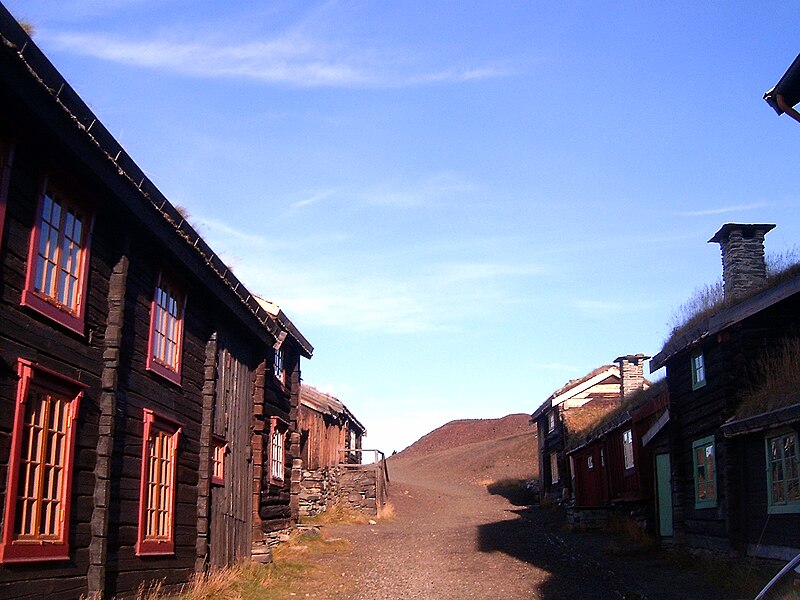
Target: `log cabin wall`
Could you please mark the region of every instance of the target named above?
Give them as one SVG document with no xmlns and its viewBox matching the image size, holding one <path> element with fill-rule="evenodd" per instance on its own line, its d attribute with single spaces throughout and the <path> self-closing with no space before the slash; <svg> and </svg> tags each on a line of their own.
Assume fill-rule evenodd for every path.
<svg viewBox="0 0 800 600">
<path fill-rule="evenodd" d="M 27 268 L 30 234 L 36 218 L 36 202 L 46 164 L 37 147 L 15 143 L 14 162 L 10 172 L 2 248 L 2 302 L 0 336 L 0 415 L 0 492 L 5 498 L 9 493 L 11 445 L 19 381 L 18 366 L 21 358 L 62 377 L 85 385 L 75 437 L 69 536 L 70 560 L 15 564 L 0 567 L 0 597 L 11 598 L 24 592 L 47 595 L 53 598 L 74 598 L 87 589 L 92 534 L 90 529 L 95 481 L 94 472 L 100 413 L 99 404 L 103 358 L 101 333 L 105 332 L 105 316 L 111 270 L 116 258 L 114 244 L 108 241 L 103 224 L 95 227 L 96 250 L 93 255 L 95 265 L 86 313 L 85 335 L 69 331 L 39 313 L 21 306 Z M 7 123 L 3 123 L 7 137 L 18 139 Z M 62 163 L 57 172 L 68 172 L 69 165 Z M 9 115 L 3 102 L 0 115 Z M 8 527 L 3 504 L 3 526 Z"/>
<path fill-rule="evenodd" d="M 736 551 L 745 553 L 749 529 L 747 517 L 753 509 L 747 506 L 748 495 L 741 492 L 750 485 L 752 473 L 742 471 L 742 461 L 757 460 L 741 455 L 748 450 L 724 439 L 719 429 L 734 413 L 745 391 L 758 383 L 757 359 L 769 348 L 777 348 L 785 337 L 797 337 L 800 299 L 795 295 L 772 305 L 708 338 L 701 344 L 675 354 L 667 363 L 667 377 L 669 386 L 671 421 L 669 434 L 672 451 L 675 541 L 689 546 L 723 552 Z M 715 444 L 717 506 L 696 506 L 692 442 L 712 436 Z M 690 362 L 692 352 L 703 351 L 706 368 L 706 385 L 693 390 Z"/>
<path fill-rule="evenodd" d="M 300 379 L 300 353 L 297 347 L 286 340 L 281 347 L 285 372 L 282 376 L 273 369 L 274 360 L 265 372 L 263 409 L 258 417 L 257 429 L 266 433 L 258 462 L 261 475 L 257 486 L 259 491 L 258 496 L 257 526 L 254 532 L 254 543 L 271 544 L 276 542 L 280 533 L 292 527 L 299 517 L 299 508 L 293 505 L 292 498 L 293 462 L 299 455 L 298 410 Z M 283 435 L 284 455 L 282 463 L 282 477 L 272 473 L 272 456 L 273 448 L 270 438 L 277 427 Z"/>
<path fill-rule="evenodd" d="M 670 425 L 673 467 L 674 523 L 674 538 L 677 543 L 722 552 L 730 550 L 726 529 L 725 508 L 727 501 L 725 474 L 719 467 L 725 460 L 725 450 L 716 437 L 719 427 L 730 414 L 726 409 L 729 395 L 734 393 L 724 369 L 726 351 L 719 345 L 708 342 L 678 356 L 667 366 L 667 376 L 669 388 L 671 419 Z M 710 436 L 715 436 L 716 485 L 717 505 L 697 507 L 695 501 L 693 444 Z M 703 351 L 706 371 L 706 385 L 698 389 L 692 390 L 691 359 L 692 352 Z"/>
<path fill-rule="evenodd" d="M 237 337 L 222 335 L 216 359 L 216 386 L 212 417 L 212 445 L 222 446 L 223 462 L 223 475 L 222 479 L 212 477 L 211 487 L 209 560 L 212 567 L 226 566 L 250 557 L 252 542 L 252 514 L 253 476 L 251 430 L 256 363 L 253 352 L 243 348 L 233 349 L 238 345 L 231 342 Z"/>
<path fill-rule="evenodd" d="M 3 208 L 0 247 L 0 491 L 7 500 L 0 505 L 0 597 L 37 596 L 64 597 L 132 595 L 141 584 L 158 579 L 169 585 L 185 582 L 208 563 L 223 564 L 247 555 L 250 545 L 252 508 L 256 502 L 250 443 L 256 402 L 265 415 L 278 415 L 295 430 L 300 351 L 291 340 L 289 384 L 265 393 L 264 363 L 270 361 L 279 326 L 251 300 L 236 278 L 222 270 L 199 237 L 191 244 L 193 231 L 120 148 L 116 157 L 107 150 L 117 144 L 4 9 L 0 5 L 0 89 L 0 200 Z M 24 546 L 9 513 L 23 503 L 8 487 L 26 474 L 9 464 L 21 462 L 18 437 L 24 428 L 22 417 L 35 396 L 24 386 L 70 389 L 66 411 L 77 411 L 63 420 L 67 442 L 63 481 L 71 483 L 57 499 L 67 510 L 63 526 L 64 540 L 46 541 L 36 558 Z M 92 231 L 83 244 L 87 277 L 80 298 L 86 314 L 65 326 L 58 317 L 66 311 L 53 304 L 23 305 L 33 240 L 46 181 L 85 212 Z M 144 434 L 148 427 L 169 430 L 175 452 L 174 510 L 170 510 L 170 543 L 158 552 L 140 552 L 142 519 Z M 164 275 L 182 295 L 180 368 L 174 376 L 165 376 L 149 366 L 154 290 Z M 213 485 L 210 461 L 215 438 L 228 442 L 228 477 L 220 487 Z M 275 494 L 288 507 L 289 476 Z M 280 525 L 291 521 L 291 510 L 280 510 Z M 36 402 L 45 406 L 48 397 L 37 391 Z M 227 518 L 233 536 L 220 533 Z M 310 358 L 310 346 L 301 351 Z"/>
</svg>

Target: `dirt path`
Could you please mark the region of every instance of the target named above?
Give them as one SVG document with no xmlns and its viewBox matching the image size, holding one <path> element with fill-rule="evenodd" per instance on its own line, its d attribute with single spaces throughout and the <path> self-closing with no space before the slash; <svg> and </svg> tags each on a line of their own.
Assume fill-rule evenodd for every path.
<svg viewBox="0 0 800 600">
<path fill-rule="evenodd" d="M 669 563 L 655 553 L 628 552 L 618 541 L 611 545 L 609 535 L 565 532 L 561 512 L 517 507 L 501 496 L 488 494 L 484 485 L 449 479 L 446 473 L 431 474 L 399 460 L 392 464 L 391 500 L 397 513 L 394 519 L 372 525 L 324 527 L 326 537 L 341 537 L 350 540 L 353 549 L 345 556 L 326 557 L 326 568 L 334 572 L 333 588 L 318 596 L 350 600 L 463 599 L 580 599 L 719 600 L 725 598 L 746 597 L 721 591 L 708 583 L 707 574 L 689 566 Z"/>
</svg>

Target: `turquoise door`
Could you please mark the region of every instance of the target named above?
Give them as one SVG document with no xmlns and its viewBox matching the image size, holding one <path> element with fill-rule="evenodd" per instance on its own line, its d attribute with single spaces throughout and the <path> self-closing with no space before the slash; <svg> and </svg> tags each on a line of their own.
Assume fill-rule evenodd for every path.
<svg viewBox="0 0 800 600">
<path fill-rule="evenodd" d="M 667 453 L 655 455 L 656 465 L 656 474 L 659 522 L 659 529 L 661 537 L 671 537 L 673 534 L 673 515 L 671 481 L 671 470 L 670 455 Z"/>
</svg>

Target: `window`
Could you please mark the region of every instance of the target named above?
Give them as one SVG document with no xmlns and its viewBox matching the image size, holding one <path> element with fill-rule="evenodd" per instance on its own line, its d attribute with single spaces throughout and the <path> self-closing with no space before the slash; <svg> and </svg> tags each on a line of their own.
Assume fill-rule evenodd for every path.
<svg viewBox="0 0 800 600">
<path fill-rule="evenodd" d="M 274 373 L 277 380 L 284 384 L 286 383 L 285 378 L 284 353 L 283 348 L 276 348 L 274 352 Z"/>
<path fill-rule="evenodd" d="M 78 333 L 83 334 L 85 307 L 85 292 L 88 273 L 89 239 L 92 220 L 84 208 L 65 196 L 55 188 L 47 184 L 40 200 L 34 227 L 31 233 L 25 289 L 22 294 L 22 303 Z"/>
<path fill-rule="evenodd" d="M 157 555 L 174 553 L 174 530 L 178 440 L 182 428 L 176 423 L 157 415 L 149 409 L 144 409 L 143 440 L 138 535 L 136 555 Z"/>
<path fill-rule="evenodd" d="M 181 359 L 183 332 L 183 322 L 185 302 L 185 295 L 162 274 L 158 279 L 151 307 L 151 316 L 149 348 L 147 368 L 180 386 Z"/>
<path fill-rule="evenodd" d="M 556 423 L 555 414 L 555 408 L 554 410 L 548 413 L 548 430 L 547 428 L 548 433 L 554 431 L 555 429 L 555 421 Z"/>
<path fill-rule="evenodd" d="M 704 361 L 704 356 L 702 352 L 698 350 L 692 354 L 691 359 L 692 390 L 695 390 L 706 385 L 706 377 Z"/>
<path fill-rule="evenodd" d="M 275 483 L 282 484 L 285 476 L 285 436 L 288 429 L 287 424 L 276 417 L 271 417 L 270 440 L 270 480 Z"/>
<path fill-rule="evenodd" d="M 560 478 L 559 477 L 558 460 L 556 452 L 552 452 L 550 455 L 551 482 L 553 484 L 558 483 Z"/>
<path fill-rule="evenodd" d="M 593 460 L 593 456 L 591 455 L 590 454 L 587 458 L 587 466 L 588 470 L 593 470 L 594 468 Z"/>
<path fill-rule="evenodd" d="M 227 444 L 224 439 L 214 435 L 212 440 L 211 457 L 211 483 L 215 485 L 224 485 L 225 465 L 225 456 L 227 449 Z"/>
<path fill-rule="evenodd" d="M 25 360 L 18 360 L 19 378 L 11 443 L 3 536 L 0 546 L 0 561 L 4 563 L 43 560 L 69 560 L 68 529 L 76 426 L 83 385 L 56 375 Z"/>
<path fill-rule="evenodd" d="M 625 470 L 634 468 L 634 459 L 633 438 L 631 429 L 628 429 L 623 432 L 622 441 L 624 462 Z"/>
<path fill-rule="evenodd" d="M 8 193 L 11 168 L 13 160 L 13 146 L 10 142 L 0 139 L 0 243 L 2 243 L 2 237 Z"/>
<path fill-rule="evenodd" d="M 798 434 L 792 431 L 766 438 L 766 453 L 768 501 L 768 513 L 777 513 L 800 512 L 800 476 L 798 472 L 798 465 L 800 461 L 800 452 L 798 448 Z"/>
<path fill-rule="evenodd" d="M 710 436 L 693 442 L 693 449 L 694 480 L 695 488 L 695 508 L 715 507 L 717 504 L 716 470 L 714 437 Z"/>
</svg>

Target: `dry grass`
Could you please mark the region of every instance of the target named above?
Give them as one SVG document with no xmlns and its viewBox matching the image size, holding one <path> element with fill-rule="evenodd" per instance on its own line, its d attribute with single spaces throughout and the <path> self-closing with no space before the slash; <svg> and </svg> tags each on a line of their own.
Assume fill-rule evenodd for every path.
<svg viewBox="0 0 800 600">
<path fill-rule="evenodd" d="M 668 323 L 670 334 L 665 345 L 677 337 L 689 332 L 703 321 L 721 310 L 735 303 L 724 300 L 723 281 L 719 280 L 714 283 L 698 288 L 687 301 L 680 305 Z M 761 291 L 775 286 L 787 280 L 800 274 L 800 251 L 795 247 L 784 253 L 773 253 L 765 255 L 767 278 L 765 285 L 746 296 L 737 299 L 736 303 L 740 302 Z"/>
<path fill-rule="evenodd" d="M 703 321 L 717 312 L 725 306 L 722 280 L 718 280 L 714 283 L 697 288 L 685 302 L 681 304 L 672 316 L 668 324 L 670 335 L 667 342 L 689 331 Z"/>
<path fill-rule="evenodd" d="M 751 380 L 757 382 L 754 387 L 744 392 L 735 415 L 738 419 L 765 413 L 800 402 L 800 338 L 787 338 L 778 346 L 765 352 L 755 363 L 753 376 Z"/>
<path fill-rule="evenodd" d="M 604 529 L 615 534 L 616 538 L 609 542 L 607 550 L 610 554 L 619 555 L 640 554 L 638 553 L 655 550 L 658 546 L 654 537 L 645 530 L 642 524 L 629 516 L 617 513 L 610 518 Z"/>
<path fill-rule="evenodd" d="M 136 600 L 276 600 L 285 598 L 301 585 L 306 584 L 313 574 L 312 558 L 349 549 L 349 542 L 342 539 L 325 540 L 317 530 L 296 530 L 289 536 L 289 540 L 280 544 L 273 549 L 273 562 L 265 565 L 252 562 L 244 562 L 231 567 L 213 570 L 207 573 L 198 574 L 176 594 L 165 591 L 162 581 L 157 581 L 141 585 L 136 594 Z"/>
<path fill-rule="evenodd" d="M 391 501 L 386 501 L 380 509 L 379 508 L 378 518 L 383 521 L 391 521 L 396 517 L 395 508 Z"/>
<path fill-rule="evenodd" d="M 328 508 L 325 512 L 309 517 L 302 517 L 301 523 L 313 525 L 338 524 L 365 524 L 369 522 L 370 516 L 351 508 L 343 503 L 336 503 Z"/>
<path fill-rule="evenodd" d="M 713 554 L 703 554 L 682 549 L 672 549 L 665 553 L 669 561 L 687 571 L 699 572 L 705 580 L 709 582 L 710 586 L 725 591 L 731 598 L 753 598 L 778 570 L 782 565 L 778 562 L 768 560 L 752 558 L 725 557 Z"/>
<path fill-rule="evenodd" d="M 593 432 L 597 431 L 620 415 L 629 411 L 633 411 L 659 395 L 665 393 L 666 389 L 666 379 L 661 379 L 652 383 L 649 388 L 634 392 L 622 399 L 618 406 L 598 416 L 584 427 L 569 432 L 569 437 L 568 442 L 570 446 L 581 442 L 589 435 Z"/>
</svg>

